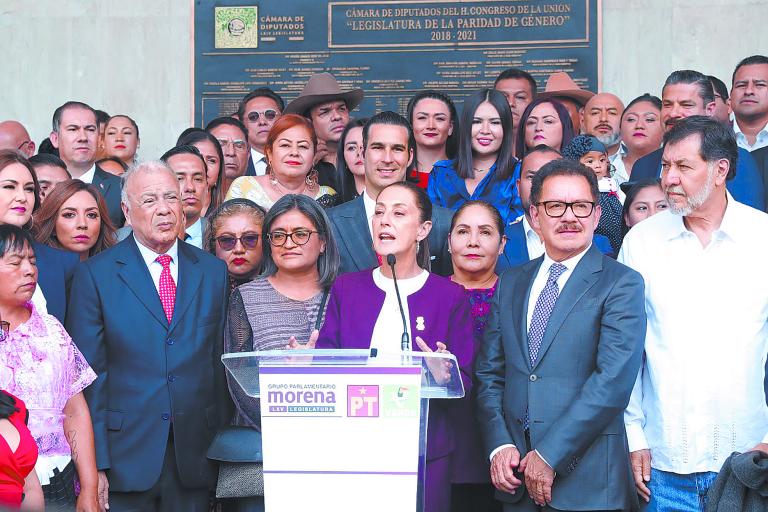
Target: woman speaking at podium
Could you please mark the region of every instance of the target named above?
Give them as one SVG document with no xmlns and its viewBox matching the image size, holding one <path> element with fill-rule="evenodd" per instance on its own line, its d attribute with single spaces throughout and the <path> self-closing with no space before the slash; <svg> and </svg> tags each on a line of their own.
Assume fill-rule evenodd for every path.
<svg viewBox="0 0 768 512">
<path fill-rule="evenodd" d="M 373 246 L 381 262 L 379 268 L 341 275 L 332 286 L 324 325 L 318 336 L 314 334 L 317 348 L 376 348 L 379 353 L 400 353 L 403 330 L 403 322 L 393 277 L 397 280 L 412 350 L 428 352 L 451 352 L 456 356 L 466 391 L 471 387 L 471 365 L 473 337 L 469 302 L 462 287 L 428 271 L 430 258 L 427 237 L 431 228 L 432 205 L 424 191 L 409 182 L 391 184 L 379 194 L 372 219 Z M 456 436 L 448 414 L 451 401 L 438 401 L 430 408 L 427 438 L 426 479 L 424 485 L 425 511 L 446 512 L 450 507 L 450 462 Z"/>
</svg>

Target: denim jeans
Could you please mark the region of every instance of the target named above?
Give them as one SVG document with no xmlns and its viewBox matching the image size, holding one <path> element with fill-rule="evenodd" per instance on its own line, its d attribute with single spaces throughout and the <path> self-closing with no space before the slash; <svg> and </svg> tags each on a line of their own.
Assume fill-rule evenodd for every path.
<svg viewBox="0 0 768 512">
<path fill-rule="evenodd" d="M 652 468 L 651 473 L 651 479 L 648 484 L 651 494 L 649 503 L 643 508 L 644 512 L 703 512 L 706 505 L 706 496 L 718 473 L 712 472 L 707 472 L 688 474 L 679 474 L 657 470 Z"/>
</svg>

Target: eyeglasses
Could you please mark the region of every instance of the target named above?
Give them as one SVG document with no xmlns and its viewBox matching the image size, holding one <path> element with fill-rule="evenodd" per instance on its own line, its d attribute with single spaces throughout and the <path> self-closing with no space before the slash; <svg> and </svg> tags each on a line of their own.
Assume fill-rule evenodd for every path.
<svg viewBox="0 0 768 512">
<path fill-rule="evenodd" d="M 17 150 L 24 150 L 21 148 L 28 148 L 29 146 L 32 142 L 31 140 L 29 140 L 22 142 L 17 148 Z"/>
<path fill-rule="evenodd" d="M 277 247 L 283 247 L 289 237 L 295 245 L 302 246 L 308 243 L 312 233 L 319 233 L 318 231 L 302 230 L 297 230 L 291 233 L 282 231 L 276 231 L 266 235 L 271 245 Z"/>
<path fill-rule="evenodd" d="M 272 109 L 268 109 L 263 112 L 253 111 L 248 113 L 246 117 L 249 122 L 254 123 L 258 121 L 262 115 L 267 121 L 273 121 L 278 116 L 278 112 Z"/>
<path fill-rule="evenodd" d="M 576 218 L 584 218 L 590 216 L 594 210 L 595 204 L 594 202 L 581 201 L 573 202 L 551 201 L 537 202 L 537 206 L 543 205 L 547 215 L 554 218 L 558 218 L 563 216 L 568 208 L 570 208 Z"/>
<path fill-rule="evenodd" d="M 221 147 L 224 148 L 228 145 L 232 144 L 236 151 L 240 151 L 241 152 L 247 150 L 247 144 L 245 141 L 241 140 L 217 139 Z"/>
<path fill-rule="evenodd" d="M 239 240 L 245 249 L 253 249 L 257 247 L 260 235 L 256 233 L 251 233 L 249 234 L 244 234 L 239 237 L 224 235 L 217 237 L 216 240 L 221 250 L 230 251 L 234 249 Z"/>
<path fill-rule="evenodd" d="M 10 323 L 6 321 L 0 321 L 0 341 L 5 341 L 7 338 L 9 334 L 10 328 Z"/>
</svg>

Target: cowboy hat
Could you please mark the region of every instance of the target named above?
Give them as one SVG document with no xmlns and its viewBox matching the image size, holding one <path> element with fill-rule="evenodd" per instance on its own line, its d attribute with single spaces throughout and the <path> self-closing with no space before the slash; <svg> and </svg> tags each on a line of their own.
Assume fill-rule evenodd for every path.
<svg viewBox="0 0 768 512">
<path fill-rule="evenodd" d="M 311 76 L 309 80 L 297 98 L 290 102 L 285 108 L 284 113 L 291 113 L 303 115 L 316 105 L 336 100 L 343 100 L 350 111 L 359 105 L 363 98 L 363 89 L 355 89 L 347 91 L 342 91 L 335 77 L 329 73 L 319 73 Z"/>
<path fill-rule="evenodd" d="M 562 97 L 570 99 L 578 103 L 582 106 L 586 104 L 588 100 L 594 96 L 592 92 L 587 90 L 581 89 L 567 73 L 563 72 L 552 73 L 548 79 L 545 87 L 545 91 L 537 94 L 537 98 L 553 98 Z"/>
</svg>

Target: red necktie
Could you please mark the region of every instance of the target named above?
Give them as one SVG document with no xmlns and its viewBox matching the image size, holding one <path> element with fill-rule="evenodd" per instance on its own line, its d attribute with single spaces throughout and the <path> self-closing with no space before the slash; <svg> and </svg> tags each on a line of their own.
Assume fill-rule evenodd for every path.
<svg viewBox="0 0 768 512">
<path fill-rule="evenodd" d="M 176 290 L 176 285 L 171 274 L 170 265 L 172 259 L 169 255 L 165 254 L 157 257 L 156 261 L 162 265 L 162 269 L 159 281 L 159 293 L 162 307 L 170 324 L 173 314 Z"/>
</svg>

